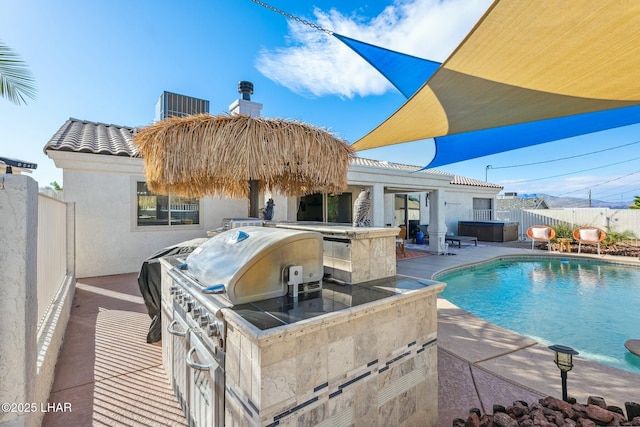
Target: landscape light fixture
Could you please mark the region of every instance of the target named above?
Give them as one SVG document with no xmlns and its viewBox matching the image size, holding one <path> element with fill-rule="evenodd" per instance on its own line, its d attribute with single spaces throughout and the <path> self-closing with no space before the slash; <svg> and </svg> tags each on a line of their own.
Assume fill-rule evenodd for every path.
<svg viewBox="0 0 640 427">
<path fill-rule="evenodd" d="M 562 386 L 562 397 L 564 401 L 568 402 L 567 389 L 567 372 L 571 370 L 573 366 L 572 357 L 580 353 L 570 347 L 562 345 L 553 345 L 548 347 L 551 350 L 555 352 L 555 357 L 554 361 L 556 365 L 557 365 L 561 372 Z"/>
</svg>

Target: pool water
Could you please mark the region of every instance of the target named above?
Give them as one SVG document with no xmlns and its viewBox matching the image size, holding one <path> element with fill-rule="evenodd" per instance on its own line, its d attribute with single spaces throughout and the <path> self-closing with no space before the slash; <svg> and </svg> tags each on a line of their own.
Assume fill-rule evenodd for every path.
<svg viewBox="0 0 640 427">
<path fill-rule="evenodd" d="M 594 261 L 567 259 L 546 259 L 542 260 L 514 260 L 494 262 L 461 270 L 440 276 L 438 280 L 448 284 L 440 295 L 463 309 L 494 324 L 513 331 L 547 345 L 560 344 L 572 347 L 579 352 L 580 357 L 635 373 L 640 375 L 640 358 L 627 351 L 623 344 L 629 339 L 640 339 L 640 268 Z"/>
</svg>

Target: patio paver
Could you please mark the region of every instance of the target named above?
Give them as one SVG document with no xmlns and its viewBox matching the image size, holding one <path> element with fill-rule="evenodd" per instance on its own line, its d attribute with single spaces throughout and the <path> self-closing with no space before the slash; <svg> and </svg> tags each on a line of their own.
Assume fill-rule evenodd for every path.
<svg viewBox="0 0 640 427">
<path fill-rule="evenodd" d="M 77 281 L 71 316 L 58 362 L 49 402 L 71 404 L 71 411 L 61 412 L 48 412 L 43 419 L 43 427 L 122 426 L 186 426 L 185 417 L 175 398 L 162 365 L 162 347 L 145 343 L 150 320 L 137 285 L 137 274 L 128 274 L 82 279 Z"/>
</svg>

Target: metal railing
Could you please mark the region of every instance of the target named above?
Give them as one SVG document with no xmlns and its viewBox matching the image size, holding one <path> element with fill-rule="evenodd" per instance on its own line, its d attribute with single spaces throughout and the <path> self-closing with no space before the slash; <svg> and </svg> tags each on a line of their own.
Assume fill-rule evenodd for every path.
<svg viewBox="0 0 640 427">
<path fill-rule="evenodd" d="M 38 221 L 37 254 L 37 290 L 38 312 L 38 329 L 39 329 L 50 305 L 63 284 L 67 274 L 67 204 L 46 195 L 40 194 L 38 198 Z"/>
</svg>

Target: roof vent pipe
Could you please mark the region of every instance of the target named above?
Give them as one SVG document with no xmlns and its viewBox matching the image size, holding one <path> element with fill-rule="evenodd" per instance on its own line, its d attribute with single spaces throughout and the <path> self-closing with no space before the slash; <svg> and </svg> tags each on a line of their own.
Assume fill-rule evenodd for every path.
<svg viewBox="0 0 640 427">
<path fill-rule="evenodd" d="M 242 94 L 242 99 L 245 100 L 250 101 L 250 97 L 253 92 L 254 86 L 253 88 L 253 83 L 246 81 L 240 81 L 238 84 L 238 92 Z"/>
</svg>

